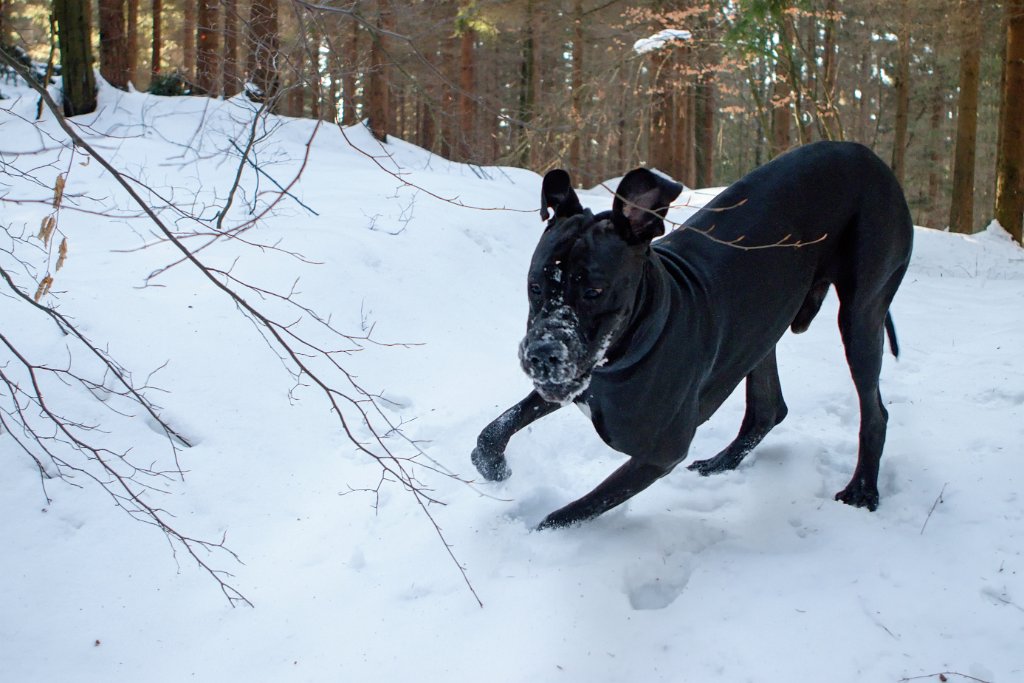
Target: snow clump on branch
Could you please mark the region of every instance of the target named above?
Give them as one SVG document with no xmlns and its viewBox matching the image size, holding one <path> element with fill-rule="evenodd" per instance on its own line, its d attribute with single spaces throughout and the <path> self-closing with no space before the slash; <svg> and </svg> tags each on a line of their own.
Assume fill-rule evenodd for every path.
<svg viewBox="0 0 1024 683">
<path fill-rule="evenodd" d="M 647 38 L 640 39 L 635 42 L 632 49 L 638 54 L 646 54 L 664 48 L 674 41 L 686 41 L 691 39 L 692 35 L 689 31 L 680 29 L 665 29 Z"/>
</svg>

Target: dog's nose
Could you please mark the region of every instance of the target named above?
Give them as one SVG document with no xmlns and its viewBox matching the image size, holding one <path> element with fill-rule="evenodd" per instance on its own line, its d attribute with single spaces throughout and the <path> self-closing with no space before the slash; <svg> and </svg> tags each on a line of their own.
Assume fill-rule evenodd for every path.
<svg viewBox="0 0 1024 683">
<path fill-rule="evenodd" d="M 565 358 L 567 354 L 567 350 L 564 345 L 556 342 L 545 342 L 532 347 L 529 351 L 529 359 L 530 363 L 536 366 L 545 365 L 552 365 L 556 364 Z"/>
<path fill-rule="evenodd" d="M 537 341 L 529 345 L 526 351 L 526 358 L 529 365 L 538 376 L 548 377 L 555 374 L 557 369 L 565 363 L 568 358 L 568 349 L 565 344 L 559 341 L 550 339 Z"/>
</svg>

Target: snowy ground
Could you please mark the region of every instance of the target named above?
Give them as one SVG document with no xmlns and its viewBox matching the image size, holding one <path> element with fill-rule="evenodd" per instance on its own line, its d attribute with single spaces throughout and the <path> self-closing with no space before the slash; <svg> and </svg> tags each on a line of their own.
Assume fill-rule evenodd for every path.
<svg viewBox="0 0 1024 683">
<path fill-rule="evenodd" d="M 881 388 L 891 416 L 876 513 L 832 502 L 854 468 L 858 410 L 835 325 L 834 295 L 807 334 L 782 339 L 778 359 L 790 415 L 736 472 L 706 479 L 681 467 L 628 504 L 580 528 L 538 533 L 530 530 L 546 513 L 589 490 L 621 462 L 575 409 L 557 412 L 515 438 L 508 451 L 514 474 L 508 482 L 470 487 L 423 470 L 422 477 L 448 505 L 430 507 L 484 605 L 480 608 L 421 510 L 400 486 L 384 486 L 376 511 L 372 494 L 345 492 L 376 485 L 379 469 L 349 445 L 314 390 L 295 384 L 251 323 L 185 264 L 141 288 L 146 275 L 175 258 L 166 245 L 139 251 L 154 232 L 144 217 L 107 218 L 66 208 L 59 220 L 72 248 L 48 299 L 141 378 L 168 362 L 153 378 L 165 416 L 195 442 L 179 456 L 187 475 L 152 495 L 185 534 L 226 541 L 244 564 L 217 553 L 209 558 L 256 607 L 230 607 L 214 581 L 153 528 L 132 521 L 94 484 L 48 483 L 48 504 L 34 463 L 0 434 L 0 681 L 9 681 L 661 681 L 887 683 L 949 671 L 992 683 L 1024 680 L 1024 253 L 997 228 L 968 238 L 918 228 L 913 264 L 893 308 L 903 356 L 885 361 Z M 373 324 L 374 338 L 417 346 L 372 347 L 342 360 L 367 388 L 385 393 L 395 420 L 440 464 L 471 479 L 469 456 L 479 429 L 530 390 L 514 354 L 525 323 L 525 268 L 542 225 L 536 213 L 540 177 L 517 169 L 475 169 L 446 162 L 398 141 L 389 147 L 409 182 L 476 207 L 505 207 L 525 212 L 464 209 L 401 185 L 331 129 L 320 129 L 301 180 L 249 239 L 304 254 L 312 263 L 234 242 L 211 248 L 206 257 L 257 283 L 286 291 L 298 277 L 302 299 L 351 333 Z M 248 114 L 241 102 L 159 98 L 105 91 L 85 133 L 111 161 L 180 203 L 210 206 L 224 197 L 236 165 L 220 151 L 244 131 Z M 42 187 L 2 167 L 0 220 L 9 231 L 34 233 L 49 205 L 8 199 L 48 199 L 52 175 L 70 169 L 66 193 L 96 197 L 130 215 L 135 208 L 96 163 L 58 149 L 62 136 L 52 122 L 33 126 L 35 97 L 0 101 L 0 150 L 6 163 L 41 169 Z M 0 330 L 41 360 L 66 361 L 66 341 L 26 305 L 0 295 Z M 286 183 L 299 168 L 313 123 L 284 120 L 258 150 L 267 173 Z M 109 438 L 142 462 L 168 458 L 164 440 L 141 417 L 121 421 Z M 731 439 L 742 417 L 742 395 L 735 395 L 698 434 L 690 456 L 707 458 Z M 69 405 L 86 417 L 109 419 L 91 396 L 68 396 Z M 229 220 L 242 222 L 257 180 L 247 171 L 244 195 Z M 349 130 L 351 142 L 380 154 L 362 131 Z M 598 189 L 583 198 L 595 209 L 610 203 Z"/>
</svg>

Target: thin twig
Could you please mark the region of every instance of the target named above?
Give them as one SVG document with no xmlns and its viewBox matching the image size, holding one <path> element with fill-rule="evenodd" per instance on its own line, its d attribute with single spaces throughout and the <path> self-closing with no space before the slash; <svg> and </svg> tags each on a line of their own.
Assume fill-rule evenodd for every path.
<svg viewBox="0 0 1024 683">
<path fill-rule="evenodd" d="M 604 182 L 600 186 L 629 206 L 656 217 L 665 223 L 672 226 L 675 231 L 687 231 L 694 232 L 718 244 L 738 249 L 744 251 L 752 251 L 779 248 L 800 248 L 817 244 L 822 242 L 828 237 L 828 233 L 824 233 L 813 240 L 808 241 L 798 240 L 792 241 L 792 234 L 787 234 L 775 242 L 755 245 L 740 244 L 746 238 L 745 234 L 730 240 L 720 239 L 712 234 L 716 226 L 714 225 L 705 230 L 690 225 L 669 220 L 661 215 L 657 211 L 636 205 L 627 198 L 613 190 Z M 748 200 L 744 198 L 732 205 L 724 207 L 699 207 L 699 211 L 716 212 L 726 212 L 743 206 Z M 682 206 L 693 206 L 685 202 Z"/>
<path fill-rule="evenodd" d="M 967 680 L 976 682 L 977 683 L 989 683 L 991 682 L 968 675 L 957 672 L 945 671 L 925 675 L 901 678 L 898 683 L 904 683 L 908 681 L 926 679 L 935 677 L 940 681 L 945 681 L 947 676 L 957 676 Z"/>
<path fill-rule="evenodd" d="M 935 500 L 921 528 L 920 534 L 922 536 L 928 523 L 938 504 L 944 502 L 942 497 L 945 490 L 948 485 L 947 481 L 943 486 Z"/>
</svg>

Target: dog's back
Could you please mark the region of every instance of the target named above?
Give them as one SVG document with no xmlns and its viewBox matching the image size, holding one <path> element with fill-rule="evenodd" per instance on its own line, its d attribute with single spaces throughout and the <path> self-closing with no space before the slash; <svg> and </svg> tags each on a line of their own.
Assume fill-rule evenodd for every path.
<svg viewBox="0 0 1024 683">
<path fill-rule="evenodd" d="M 771 349 L 789 327 L 798 332 L 807 329 L 832 284 L 848 305 L 865 301 L 875 317 L 882 321 L 909 262 L 913 229 L 909 210 L 898 182 L 888 167 L 869 149 L 857 143 L 820 142 L 792 150 L 756 170 L 721 193 L 680 228 L 654 244 L 654 250 L 680 285 L 700 292 L 715 320 L 705 333 L 704 348 L 715 350 L 714 370 L 709 374 L 709 410 L 713 410 Z"/>
<path fill-rule="evenodd" d="M 804 320 L 796 320 L 813 286 L 825 282 L 840 286 L 848 281 L 887 280 L 895 273 L 902 273 L 909 262 L 913 231 L 910 213 L 899 184 L 889 168 L 866 146 L 848 142 L 819 142 L 794 149 L 759 168 L 718 195 L 680 228 L 654 244 L 655 252 L 695 279 L 722 316 L 734 311 L 744 326 L 753 318 L 762 320 L 776 338 L 797 321 L 797 332 L 807 328 L 809 311 L 803 311 Z"/>
</svg>

